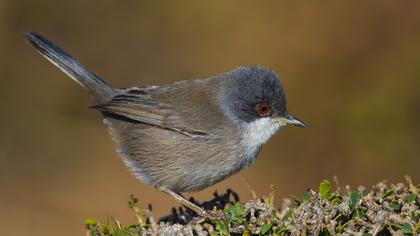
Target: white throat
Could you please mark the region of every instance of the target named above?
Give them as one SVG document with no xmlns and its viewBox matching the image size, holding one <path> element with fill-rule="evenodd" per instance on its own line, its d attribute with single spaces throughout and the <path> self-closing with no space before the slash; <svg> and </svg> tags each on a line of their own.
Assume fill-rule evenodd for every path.
<svg viewBox="0 0 420 236">
<path fill-rule="evenodd" d="M 282 125 L 278 122 L 273 119 L 269 118 L 261 118 L 252 122 L 243 124 L 242 128 L 243 130 L 242 135 L 242 139 L 241 143 L 244 148 L 245 152 L 244 159 L 245 157 L 244 164 L 247 166 L 251 164 L 255 161 L 257 155 L 262 145 L 266 143 L 278 130 Z"/>
</svg>

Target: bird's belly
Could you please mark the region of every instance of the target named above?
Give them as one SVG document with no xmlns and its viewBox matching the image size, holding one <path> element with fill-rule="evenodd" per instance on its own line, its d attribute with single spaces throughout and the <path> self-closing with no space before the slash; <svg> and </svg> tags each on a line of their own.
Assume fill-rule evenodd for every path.
<svg viewBox="0 0 420 236">
<path fill-rule="evenodd" d="M 243 148 L 237 140 L 228 136 L 205 138 L 192 138 L 179 133 L 139 123 L 121 123 L 121 121 L 110 119 L 105 119 L 105 122 L 113 139 L 116 144 L 118 152 L 126 164 L 131 170 L 136 177 L 146 183 L 151 184 L 157 187 L 164 187 L 176 192 L 186 192 L 197 191 L 212 185 L 237 172 L 248 164 L 243 156 Z M 117 124 L 119 129 L 114 129 Z"/>
<path fill-rule="evenodd" d="M 242 157 L 238 151 L 231 148 L 231 147 L 210 141 L 197 140 L 193 142 L 189 141 L 187 145 L 181 140 L 171 147 L 164 145 L 160 146 L 160 150 L 159 159 L 165 159 L 164 165 L 160 166 L 158 170 L 151 173 L 155 180 L 153 184 L 157 186 L 164 186 L 176 192 L 185 192 L 198 191 L 214 184 L 239 171 L 242 166 Z"/>
</svg>

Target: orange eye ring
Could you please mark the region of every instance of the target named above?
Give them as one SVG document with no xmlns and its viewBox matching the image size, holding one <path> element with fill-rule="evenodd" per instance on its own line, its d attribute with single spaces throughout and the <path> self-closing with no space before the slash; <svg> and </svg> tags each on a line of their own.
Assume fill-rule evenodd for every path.
<svg viewBox="0 0 420 236">
<path fill-rule="evenodd" d="M 261 117 L 266 117 L 270 114 L 272 110 L 271 106 L 264 102 L 262 103 L 260 103 L 256 105 L 256 110 L 257 114 Z"/>
</svg>

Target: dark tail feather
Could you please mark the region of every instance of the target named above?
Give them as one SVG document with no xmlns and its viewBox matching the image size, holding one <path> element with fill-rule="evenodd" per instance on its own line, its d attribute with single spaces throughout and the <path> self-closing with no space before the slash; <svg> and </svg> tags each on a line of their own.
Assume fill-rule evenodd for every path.
<svg viewBox="0 0 420 236">
<path fill-rule="evenodd" d="M 51 42 L 41 36 L 33 32 L 29 32 L 25 34 L 27 39 L 38 52 L 59 68 L 65 73 L 69 76 L 80 85 L 88 90 L 97 102 L 100 102 L 107 98 L 112 94 L 114 90 L 107 84 L 97 76 L 82 65 L 79 61 L 75 59 L 70 55 L 55 45 Z"/>
</svg>

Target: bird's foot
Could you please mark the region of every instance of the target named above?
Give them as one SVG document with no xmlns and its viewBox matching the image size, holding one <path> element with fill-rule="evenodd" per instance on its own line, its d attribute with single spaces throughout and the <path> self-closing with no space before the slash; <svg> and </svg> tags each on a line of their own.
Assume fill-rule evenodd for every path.
<svg viewBox="0 0 420 236">
<path fill-rule="evenodd" d="M 193 209 L 199 216 L 205 219 L 215 220 L 223 218 L 226 216 L 224 212 L 222 210 L 214 211 L 216 210 L 211 211 L 207 211 L 201 208 L 200 209 L 199 211 L 196 211 L 196 209 Z"/>
<path fill-rule="evenodd" d="M 195 212 L 201 217 L 203 221 L 207 219 L 214 220 L 220 219 L 224 217 L 225 217 L 225 215 L 223 211 L 212 211 L 210 212 L 205 210 L 201 207 L 187 200 L 179 194 L 165 188 L 160 188 L 161 191 L 166 193 L 173 197 L 179 202 L 186 207 L 194 211 Z"/>
<path fill-rule="evenodd" d="M 226 215 L 222 210 L 219 210 L 221 211 L 209 212 L 210 217 L 207 218 L 211 220 L 216 220 L 221 219 L 227 216 Z"/>
<path fill-rule="evenodd" d="M 204 211 L 196 212 L 199 216 L 192 220 L 193 224 L 198 224 L 203 222 L 207 220 L 216 220 L 221 219 L 227 216 L 225 214 L 223 211 L 214 211 L 210 212 L 203 210 Z"/>
</svg>

